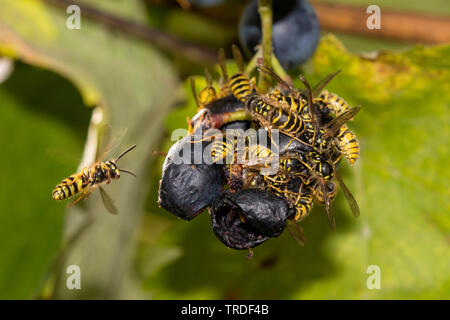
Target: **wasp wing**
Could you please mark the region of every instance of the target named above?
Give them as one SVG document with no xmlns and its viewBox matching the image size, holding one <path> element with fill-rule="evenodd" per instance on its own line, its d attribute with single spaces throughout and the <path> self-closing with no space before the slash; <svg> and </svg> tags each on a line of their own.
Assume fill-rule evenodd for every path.
<svg viewBox="0 0 450 320">
<path fill-rule="evenodd" d="M 296 99 L 300 98 L 299 92 L 295 89 L 289 84 L 285 81 L 279 76 L 271 69 L 267 67 L 262 64 L 258 64 L 257 68 L 258 70 L 267 74 L 274 78 L 275 80 L 291 93 L 293 97 L 298 98 Z"/>
<path fill-rule="evenodd" d="M 332 120 L 325 125 L 324 127 L 326 131 L 325 138 L 330 137 L 335 135 L 340 129 L 343 125 L 351 119 L 360 111 L 361 107 L 357 106 L 348 110 Z"/>
<path fill-rule="evenodd" d="M 336 226 L 335 217 L 334 213 L 332 209 L 330 197 L 324 182 L 322 181 L 320 184 L 320 188 L 322 189 L 323 199 L 325 203 L 326 211 L 329 222 L 333 230 L 336 230 Z"/>
<path fill-rule="evenodd" d="M 317 83 L 312 89 L 313 98 L 319 95 L 324 87 L 338 74 L 342 71 L 340 70 L 339 70 L 334 73 L 332 73 L 328 75 Z"/>
<path fill-rule="evenodd" d="M 191 76 L 189 79 L 190 81 L 191 90 L 194 97 L 195 102 L 198 109 L 200 108 L 200 106 L 197 94 L 195 82 L 195 78 Z"/>
<path fill-rule="evenodd" d="M 352 211 L 354 217 L 358 217 L 360 214 L 360 210 L 358 205 L 355 199 L 348 188 L 347 187 L 340 176 L 336 173 L 335 176 L 339 184 L 343 191 L 347 201 Z"/>
<path fill-rule="evenodd" d="M 228 81 L 228 74 L 226 66 L 226 57 L 225 52 L 223 48 L 220 48 L 218 52 L 218 55 L 219 65 L 222 72 L 223 78 L 226 81 Z"/>
<path fill-rule="evenodd" d="M 102 200 L 105 207 L 110 213 L 114 214 L 118 214 L 118 211 L 113 202 L 113 201 L 103 188 L 101 186 L 99 187 Z"/>
<path fill-rule="evenodd" d="M 303 246 L 305 245 L 306 239 L 303 230 L 298 222 L 294 220 L 288 219 L 287 222 L 286 226 L 288 230 L 288 231 L 291 235 L 296 241 L 299 245 Z"/>
</svg>

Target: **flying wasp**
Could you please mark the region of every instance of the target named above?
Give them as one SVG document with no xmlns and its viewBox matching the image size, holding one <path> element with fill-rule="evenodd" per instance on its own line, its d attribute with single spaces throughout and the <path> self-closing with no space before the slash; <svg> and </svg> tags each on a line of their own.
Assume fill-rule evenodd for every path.
<svg viewBox="0 0 450 320">
<path fill-rule="evenodd" d="M 113 214 L 117 214 L 118 211 L 114 205 L 112 200 L 104 190 L 101 185 L 106 183 L 107 185 L 114 179 L 119 179 L 121 172 L 127 173 L 136 177 L 136 175 L 130 171 L 118 168 L 117 163 L 123 156 L 135 148 L 135 144 L 124 151 L 116 158 L 114 160 L 102 161 L 97 162 L 91 166 L 82 168 L 80 172 L 72 175 L 65 179 L 55 187 L 52 193 L 53 199 L 58 201 L 67 199 L 79 194 L 79 196 L 76 200 L 69 204 L 69 207 L 73 205 L 83 198 L 87 199 L 92 192 L 98 187 L 100 190 L 101 197 L 106 209 Z"/>
</svg>

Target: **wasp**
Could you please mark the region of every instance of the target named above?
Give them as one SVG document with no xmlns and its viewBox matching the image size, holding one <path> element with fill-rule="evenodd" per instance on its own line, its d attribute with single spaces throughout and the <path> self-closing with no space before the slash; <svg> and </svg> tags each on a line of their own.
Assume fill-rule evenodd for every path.
<svg viewBox="0 0 450 320">
<path fill-rule="evenodd" d="M 341 113 L 335 118 L 325 124 L 320 124 L 321 116 L 319 106 L 313 103 L 313 93 L 321 90 L 325 84 L 329 82 L 337 73 L 330 75 L 312 89 L 304 78 L 300 77 L 307 90 L 300 93 L 295 90 L 271 70 L 261 65 L 258 68 L 262 71 L 267 72 L 290 91 L 293 97 L 299 101 L 305 96 L 309 107 L 309 120 L 313 134 L 309 142 L 315 150 L 309 155 L 310 171 L 310 182 L 306 183 L 312 191 L 313 197 L 325 204 L 327 215 L 331 226 L 335 229 L 335 220 L 330 203 L 335 194 L 334 185 L 330 180 L 334 177 L 341 187 L 354 216 L 359 216 L 359 208 L 353 196 L 337 173 L 335 169 L 336 164 L 340 161 L 340 156 L 335 157 L 335 145 L 339 150 L 339 146 L 336 137 L 346 122 L 353 118 L 359 112 L 360 107 L 351 108 Z M 330 155 L 330 159 L 323 159 L 322 155 Z M 330 140 L 335 142 L 329 144 Z"/>
<path fill-rule="evenodd" d="M 285 97 L 279 92 L 275 92 L 274 97 L 280 101 L 284 101 L 290 106 L 292 111 L 296 111 L 301 113 L 307 131 L 313 135 L 312 139 L 305 139 L 316 148 L 325 149 L 329 140 L 326 138 L 332 138 L 336 146 L 346 158 L 351 165 L 355 163 L 359 156 L 359 144 L 354 133 L 347 127 L 345 123 L 352 118 L 359 111 L 359 107 L 353 108 L 343 99 L 335 94 L 325 90 L 321 91 L 326 84 L 337 75 L 339 71 L 328 76 L 320 82 L 312 89 L 304 78 L 300 78 L 308 90 L 303 92 L 303 96 L 306 96 L 309 103 L 302 103 L 303 99 L 302 94 L 297 93 L 291 86 L 277 76 L 274 72 L 267 68 L 260 66 L 260 69 L 272 75 L 279 82 L 291 92 L 292 97 Z M 319 111 L 326 111 L 325 108 L 331 110 L 340 120 L 334 124 L 334 130 L 320 128 L 322 127 L 317 120 Z M 318 98 L 313 97 L 322 91 Z"/>
<path fill-rule="evenodd" d="M 298 112 L 305 104 L 304 100 L 292 100 L 292 105 L 288 105 L 288 101 L 278 101 L 285 100 L 280 93 L 269 96 L 265 99 L 257 92 L 249 79 L 244 73 L 244 69 L 242 56 L 237 46 L 233 45 L 233 54 L 238 66 L 240 72 L 236 73 L 229 77 L 226 69 L 225 60 L 225 55 L 223 50 L 219 50 L 219 64 L 228 89 L 232 95 L 245 104 L 252 117 L 257 119 L 265 128 L 276 128 L 287 135 L 294 136 L 298 136 L 304 131 L 305 127 L 303 122 Z M 298 103 L 298 108 L 294 107 L 295 103 Z"/>
<path fill-rule="evenodd" d="M 223 135 L 224 139 L 215 139 L 210 146 L 210 152 L 213 163 L 224 163 L 228 165 L 229 177 L 229 183 L 232 190 L 239 189 L 243 186 L 243 182 L 242 175 L 244 167 L 255 166 L 257 163 L 264 167 L 268 167 L 272 160 L 272 152 L 270 148 L 256 142 L 256 137 L 246 135 L 245 136 L 241 130 L 234 130 L 233 135 Z"/>
<path fill-rule="evenodd" d="M 248 109 L 258 120 L 265 128 L 275 128 L 287 135 L 296 137 L 300 135 L 304 132 L 305 128 L 304 122 L 298 114 L 266 102 L 264 98 L 257 94 L 254 94 L 247 99 L 246 105 Z"/>
<path fill-rule="evenodd" d="M 341 160 L 338 158 L 333 161 L 330 156 L 327 160 L 327 154 L 320 154 L 316 151 L 312 151 L 308 155 L 312 167 L 311 174 L 311 178 L 308 185 L 311 190 L 314 197 L 320 203 L 325 204 L 328 219 L 333 229 L 335 229 L 335 220 L 331 205 L 331 201 L 335 196 L 337 192 L 336 186 L 332 179 L 336 179 L 344 193 L 346 199 L 354 216 L 358 218 L 360 210 L 357 203 L 350 191 L 335 170 L 337 163 Z"/>
<path fill-rule="evenodd" d="M 336 145 L 339 149 L 345 156 L 350 165 L 352 165 L 356 162 L 359 157 L 359 153 L 360 149 L 358 139 L 357 141 L 356 136 L 344 123 L 335 136 L 333 137 L 335 141 Z M 335 115 L 337 117 L 352 109 L 352 108 L 344 99 L 333 93 L 323 90 L 319 96 L 316 100 L 321 108 L 327 108 L 332 111 Z"/>
<path fill-rule="evenodd" d="M 336 142 L 336 144 L 339 149 L 345 156 L 349 164 L 352 165 L 356 162 L 359 157 L 359 153 L 360 149 L 358 140 L 356 138 L 355 134 L 345 125 L 343 125 L 338 132 L 334 138 Z"/>
<path fill-rule="evenodd" d="M 323 90 L 320 94 L 318 98 L 314 99 L 321 102 L 322 102 L 322 104 L 332 110 L 335 114 L 337 116 L 350 109 L 351 109 L 351 106 L 342 98 L 337 95 L 326 90 Z"/>
<path fill-rule="evenodd" d="M 280 90 L 275 90 L 268 94 L 269 97 L 274 99 L 279 102 L 282 103 L 286 104 L 291 112 L 295 112 L 299 114 L 303 114 L 308 112 L 308 106 L 307 101 L 303 98 L 296 98 L 291 95 L 287 95 L 283 94 Z"/>
<path fill-rule="evenodd" d="M 106 183 L 109 184 L 112 180 L 121 178 L 120 177 L 121 172 L 127 173 L 136 176 L 133 172 L 118 168 L 117 163 L 121 158 L 136 147 L 135 144 L 124 151 L 116 158 L 114 160 L 102 161 L 97 162 L 91 166 L 82 168 L 80 172 L 72 175 L 65 179 L 55 187 L 52 193 L 53 199 L 58 201 L 67 199 L 79 194 L 79 197 L 69 205 L 69 207 L 73 205 L 83 198 L 87 199 L 92 192 L 97 188 L 99 188 L 102 199 L 105 206 L 108 211 L 116 215 L 118 212 L 111 199 L 101 186 Z"/>
<path fill-rule="evenodd" d="M 212 77 L 208 70 L 205 67 L 205 75 L 207 86 L 201 89 L 198 95 L 196 90 L 195 79 L 192 77 L 190 77 L 190 81 L 191 89 L 193 95 L 198 109 L 199 110 L 206 107 L 207 105 L 212 103 L 218 99 L 218 95 L 214 86 L 213 85 Z"/>
<path fill-rule="evenodd" d="M 266 73 L 271 76 L 289 92 L 289 95 L 282 94 L 280 90 L 276 90 L 264 97 L 253 95 L 247 100 L 247 107 L 254 117 L 258 118 L 259 122 L 266 128 L 274 127 L 286 135 L 309 147 L 314 147 L 315 136 L 317 130 L 320 126 L 319 119 L 319 111 L 317 106 L 313 104 L 313 98 L 312 91 L 309 84 L 303 76 L 298 76 L 307 89 L 299 92 L 289 84 L 278 76 L 273 70 L 259 63 L 258 70 Z M 313 138 L 305 137 L 301 135 L 306 132 L 313 134 Z"/>
<path fill-rule="evenodd" d="M 233 44 L 232 46 L 232 50 L 234 58 L 238 67 L 239 72 L 235 73 L 229 78 L 226 66 L 226 59 L 224 50 L 222 49 L 219 50 L 219 63 L 225 83 L 223 90 L 224 92 L 228 92 L 238 99 L 240 102 L 245 103 L 248 98 L 255 90 L 254 86 L 252 82 L 245 73 L 244 68 L 244 64 L 241 52 L 237 46 Z"/>
<path fill-rule="evenodd" d="M 308 162 L 311 168 L 311 180 L 308 184 L 313 192 L 314 196 L 319 203 L 325 204 L 327 215 L 331 226 L 335 229 L 335 221 L 333 212 L 330 204 L 337 192 L 336 187 L 332 179 L 336 180 L 343 191 L 352 212 L 355 217 L 359 216 L 359 208 L 355 199 L 343 181 L 337 173 L 336 167 L 341 158 L 341 153 L 335 149 L 333 143 L 331 146 L 327 146 L 328 139 L 335 137 L 337 132 L 339 132 L 344 124 L 355 116 L 359 111 L 361 107 L 355 107 L 347 110 L 321 127 L 315 135 L 317 139 L 315 145 L 319 146 L 318 150 L 314 150 L 308 153 Z M 322 139 L 325 143 L 321 143 Z M 327 150 L 322 150 L 324 148 Z"/>
</svg>

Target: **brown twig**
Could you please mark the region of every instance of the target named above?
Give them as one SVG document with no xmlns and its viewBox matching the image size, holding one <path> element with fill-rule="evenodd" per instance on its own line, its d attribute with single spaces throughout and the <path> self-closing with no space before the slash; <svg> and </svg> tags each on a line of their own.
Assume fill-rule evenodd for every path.
<svg viewBox="0 0 450 320">
<path fill-rule="evenodd" d="M 215 52 L 211 50 L 183 40 L 169 34 L 160 31 L 120 17 L 98 9 L 92 6 L 88 5 L 72 0 L 42 0 L 45 2 L 54 6 L 65 9 L 70 5 L 78 5 L 81 11 L 81 15 L 103 24 L 115 30 L 118 30 L 134 36 L 151 44 L 187 57 L 188 59 L 198 61 L 204 63 L 213 64 L 217 62 L 217 57 Z"/>
<path fill-rule="evenodd" d="M 439 16 L 400 12 L 381 8 L 381 29 L 367 29 L 366 22 L 371 13 L 366 13 L 366 7 L 356 7 L 347 5 L 311 2 L 317 13 L 322 28 L 330 30 L 376 37 L 406 41 L 429 43 L 446 43 L 450 42 L 450 18 Z"/>
</svg>

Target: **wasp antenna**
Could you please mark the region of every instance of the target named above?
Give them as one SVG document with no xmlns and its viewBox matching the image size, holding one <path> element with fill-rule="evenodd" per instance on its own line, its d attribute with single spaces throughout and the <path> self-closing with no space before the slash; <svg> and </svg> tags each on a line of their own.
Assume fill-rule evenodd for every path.
<svg viewBox="0 0 450 320">
<path fill-rule="evenodd" d="M 137 177 L 136 174 L 135 174 L 132 172 L 127 170 L 121 169 L 120 170 L 121 174 L 122 172 L 127 173 L 135 177 Z"/>
<path fill-rule="evenodd" d="M 320 94 L 320 93 L 325 86 L 336 76 L 341 72 L 341 68 L 334 73 L 330 74 L 320 81 L 313 87 L 312 92 L 313 97 L 315 97 Z"/>
<path fill-rule="evenodd" d="M 306 95 L 308 103 L 308 104 L 310 107 L 310 115 L 313 123 L 315 123 L 316 127 L 319 127 L 318 120 L 317 122 L 316 116 L 319 112 L 315 104 L 313 104 L 313 96 L 311 88 L 308 82 L 304 76 L 300 74 L 299 78 L 300 80 L 304 85 L 306 89 Z"/>
<path fill-rule="evenodd" d="M 205 68 L 204 72 L 205 74 L 206 81 L 208 86 L 212 86 L 212 82 L 213 84 L 211 73 L 210 73 L 208 68 Z"/>
<path fill-rule="evenodd" d="M 299 78 L 300 80 L 304 85 L 306 89 L 307 99 L 308 97 L 308 101 L 312 106 L 312 91 L 310 86 L 308 82 L 304 76 L 302 75 L 300 75 Z"/>
<path fill-rule="evenodd" d="M 262 62 L 263 61 L 258 61 L 257 69 L 269 75 L 274 78 L 277 82 L 287 89 L 294 97 L 299 98 L 299 95 L 297 91 L 288 83 L 275 73 L 272 69 L 265 66 Z"/>
<path fill-rule="evenodd" d="M 242 73 L 244 73 L 245 67 L 244 69 L 244 64 L 243 57 L 239 48 L 237 45 L 233 44 L 232 46 L 232 50 L 233 56 L 235 60 L 239 70 Z"/>
<path fill-rule="evenodd" d="M 126 154 L 132 150 L 136 147 L 136 144 L 133 145 L 121 153 L 114 161 L 115 162 L 116 162 Z"/>
<path fill-rule="evenodd" d="M 200 104 L 199 103 L 197 94 L 196 89 L 195 82 L 195 78 L 191 76 L 190 79 L 191 90 L 194 97 L 194 99 L 198 108 L 200 108 Z"/>
<path fill-rule="evenodd" d="M 225 52 L 223 48 L 220 48 L 218 52 L 218 55 L 219 63 L 222 73 L 224 80 L 227 81 L 228 79 L 228 75 L 226 67 L 226 57 Z"/>
</svg>

